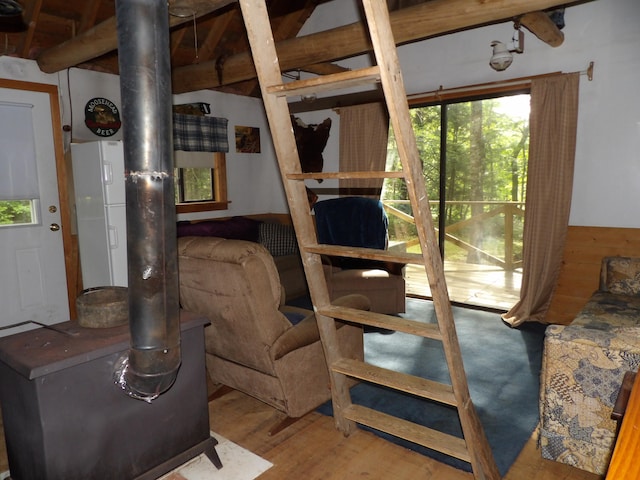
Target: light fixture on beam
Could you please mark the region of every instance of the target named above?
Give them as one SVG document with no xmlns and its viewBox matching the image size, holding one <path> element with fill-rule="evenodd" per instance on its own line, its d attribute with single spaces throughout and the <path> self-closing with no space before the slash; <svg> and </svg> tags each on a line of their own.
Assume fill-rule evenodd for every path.
<svg viewBox="0 0 640 480">
<path fill-rule="evenodd" d="M 520 25 L 516 23 L 514 26 L 514 34 L 511 42 L 507 46 L 502 42 L 495 40 L 491 42 L 491 46 L 493 49 L 493 53 L 490 59 L 489 63 L 492 68 L 497 71 L 502 71 L 509 67 L 513 60 L 512 52 L 519 53 L 523 53 L 524 49 L 524 34 L 520 28 Z"/>
</svg>

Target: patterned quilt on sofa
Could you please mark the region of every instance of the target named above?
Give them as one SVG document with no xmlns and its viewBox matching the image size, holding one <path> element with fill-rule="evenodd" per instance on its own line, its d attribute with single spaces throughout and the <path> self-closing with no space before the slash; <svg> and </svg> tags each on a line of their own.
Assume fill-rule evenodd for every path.
<svg viewBox="0 0 640 480">
<path fill-rule="evenodd" d="M 601 475 L 606 472 L 615 440 L 616 423 L 611 418 L 612 410 L 626 371 L 637 371 L 640 364 L 640 258 L 606 257 L 603 261 L 599 288 L 569 326 L 552 325 L 547 328 L 541 378 L 540 408 L 541 412 L 541 435 L 540 440 L 543 457 Z"/>
</svg>

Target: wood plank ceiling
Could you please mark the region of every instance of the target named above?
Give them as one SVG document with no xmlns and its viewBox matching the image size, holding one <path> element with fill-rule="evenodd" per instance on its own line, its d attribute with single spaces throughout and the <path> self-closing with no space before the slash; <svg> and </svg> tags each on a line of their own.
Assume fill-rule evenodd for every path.
<svg viewBox="0 0 640 480">
<path fill-rule="evenodd" d="M 81 35 L 85 34 L 89 40 L 101 34 L 98 28 L 94 36 L 91 29 L 115 17 L 115 0 L 17 0 L 23 7 L 24 30 L 15 32 L 0 30 L 0 54 L 38 60 L 52 49 Z M 205 62 L 214 62 L 222 66 L 225 58 L 248 50 L 248 44 L 238 2 L 216 2 L 227 4 L 222 7 L 205 15 L 194 18 L 192 8 L 177 8 L 172 23 L 182 22 L 171 30 L 171 55 L 173 68 Z M 276 41 L 295 37 L 317 5 L 330 0 L 268 0 L 269 10 L 273 22 Z M 117 50 L 112 50 L 74 66 L 98 71 L 118 74 Z M 254 80 L 250 80 L 217 89 L 245 95 L 255 95 L 259 93 Z M 180 5 L 185 2 L 169 2 Z"/>
<path fill-rule="evenodd" d="M 36 60 L 41 70 L 48 73 L 58 72 L 71 66 L 118 74 L 115 0 L 0 0 L 0 14 L 4 6 L 16 2 L 23 6 L 22 18 L 24 27 L 21 31 L 11 31 L 4 21 L 0 21 L 0 54 Z M 171 33 L 171 53 L 174 91 L 178 93 L 206 88 L 249 96 L 259 95 L 245 31 L 238 2 L 231 0 L 169 0 Z M 567 4 L 558 0 L 388 0 L 392 13 L 392 23 L 398 43 L 406 43 L 462 29 L 500 22 L 517 20 L 552 47 L 562 44 L 563 34 L 542 10 L 547 11 Z M 283 70 L 295 71 L 302 70 L 322 75 L 344 69 L 331 62 L 368 51 L 370 46 L 360 24 L 353 24 L 301 38 L 296 36 L 316 6 L 332 0 L 266 0 Z"/>
</svg>

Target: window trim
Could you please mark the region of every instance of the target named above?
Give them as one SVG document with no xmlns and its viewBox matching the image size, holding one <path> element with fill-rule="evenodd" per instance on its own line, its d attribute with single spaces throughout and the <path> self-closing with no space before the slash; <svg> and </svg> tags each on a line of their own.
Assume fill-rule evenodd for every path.
<svg viewBox="0 0 640 480">
<path fill-rule="evenodd" d="M 176 210 L 177 214 L 207 211 L 228 210 L 227 186 L 226 155 L 224 152 L 213 152 L 214 158 L 213 176 L 214 196 L 215 197 L 213 201 L 192 202 L 176 204 Z"/>
</svg>

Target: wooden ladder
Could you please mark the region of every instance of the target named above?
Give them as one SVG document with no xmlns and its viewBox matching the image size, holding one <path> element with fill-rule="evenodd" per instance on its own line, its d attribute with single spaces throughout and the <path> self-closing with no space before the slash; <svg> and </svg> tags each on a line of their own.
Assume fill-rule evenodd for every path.
<svg viewBox="0 0 640 480">
<path fill-rule="evenodd" d="M 422 176 L 422 168 L 410 119 L 406 94 L 385 0 L 362 0 L 377 66 L 310 79 L 283 83 L 265 0 L 239 0 L 248 36 L 282 178 L 303 261 L 306 276 L 331 376 L 334 418 L 338 429 L 348 436 L 359 423 L 470 463 L 476 479 L 489 480 L 499 479 L 500 475 L 470 396 L 458 341 L 430 208 Z M 286 97 L 343 89 L 372 83 L 381 83 L 402 164 L 402 172 L 334 172 L 302 174 Z M 343 179 L 347 178 L 404 178 L 408 190 L 422 251 L 422 255 L 398 254 L 379 250 L 319 244 L 309 206 L 304 179 Z M 331 305 L 321 260 L 322 255 L 382 260 L 390 262 L 424 264 L 431 289 L 437 320 L 436 324 Z M 398 331 L 442 341 L 451 380 L 450 385 L 380 368 L 366 363 L 343 358 L 340 354 L 335 325 L 335 319 Z M 349 377 L 394 389 L 457 408 L 464 439 L 450 435 L 352 403 L 348 386 Z"/>
</svg>

